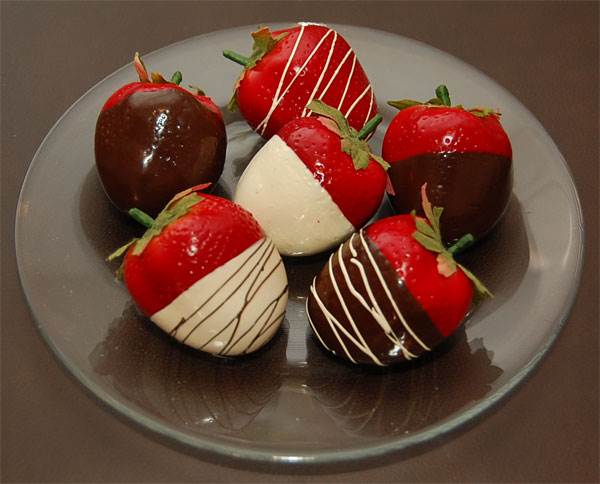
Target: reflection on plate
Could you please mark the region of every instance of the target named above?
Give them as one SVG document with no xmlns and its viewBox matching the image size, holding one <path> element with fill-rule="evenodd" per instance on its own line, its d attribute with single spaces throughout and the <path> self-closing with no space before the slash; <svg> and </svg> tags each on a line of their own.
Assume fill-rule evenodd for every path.
<svg viewBox="0 0 600 484">
<path fill-rule="evenodd" d="M 335 427 L 337 434 L 371 438 L 382 438 L 417 431 L 433 420 L 441 420 L 467 404 L 485 397 L 502 371 L 491 364 L 492 355 L 483 347 L 481 339 L 468 343 L 464 331 L 460 331 L 438 349 L 436 354 L 394 369 L 369 369 L 352 366 L 334 360 L 320 349 L 314 339 L 308 336 L 306 361 L 302 364 L 287 367 L 286 352 L 289 331 L 285 327 L 268 346 L 255 355 L 240 359 L 216 358 L 194 351 L 170 338 L 137 312 L 133 305 L 128 305 L 122 316 L 114 321 L 105 340 L 98 345 L 90 355 L 90 361 L 97 373 L 110 379 L 116 390 L 125 398 L 160 418 L 199 434 L 210 433 L 236 434 L 244 431 L 278 394 L 283 381 L 287 380 L 288 389 L 303 395 L 305 405 L 322 409 L 328 427 Z"/>
<path fill-rule="evenodd" d="M 504 124 L 514 148 L 515 187 L 507 215 L 496 230 L 463 258 L 497 296 L 481 305 L 460 331 L 431 356 L 387 370 L 370 370 L 348 365 L 324 353 L 310 335 L 304 308 L 308 285 L 327 259 L 327 254 L 300 260 L 285 260 L 291 290 L 282 332 L 261 351 L 240 360 L 215 359 L 178 345 L 136 312 L 124 287 L 113 279 L 115 266 L 105 263 L 106 255 L 141 231 L 110 205 L 94 172 L 93 135 L 97 112 L 110 93 L 133 78 L 130 66 L 115 73 L 90 90 L 60 119 L 37 152 L 23 186 L 16 219 L 17 258 L 23 287 L 43 337 L 70 371 L 97 397 L 144 427 L 200 450 L 268 462 L 311 463 L 336 462 L 379 455 L 430 440 L 476 417 L 515 387 L 542 357 L 558 333 L 576 293 L 580 270 L 582 246 L 581 214 L 576 192 L 562 156 L 536 119 L 508 93 L 470 66 L 434 49 L 402 37 L 363 28 L 337 26 L 361 58 L 380 100 L 397 97 L 398 85 L 413 98 L 424 98 L 441 79 L 452 88 L 456 100 L 469 105 L 493 104 L 502 108 Z M 244 50 L 251 26 L 193 38 L 145 56 L 145 60 L 164 73 L 184 68 L 189 81 L 199 83 L 223 107 L 239 69 L 219 56 L 223 47 Z M 230 198 L 241 173 L 262 142 L 237 115 L 227 114 L 228 152 L 225 171 L 215 191 Z M 393 110 L 381 105 L 386 121 L 371 142 L 377 152 Z M 391 212 L 384 201 L 378 216 Z"/>
</svg>

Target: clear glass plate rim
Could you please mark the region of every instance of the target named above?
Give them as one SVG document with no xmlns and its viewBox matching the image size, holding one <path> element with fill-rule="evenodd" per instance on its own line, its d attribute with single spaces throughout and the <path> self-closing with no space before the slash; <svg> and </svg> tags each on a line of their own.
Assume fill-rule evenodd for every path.
<svg viewBox="0 0 600 484">
<path fill-rule="evenodd" d="M 298 464 L 329 464 L 376 457 L 386 453 L 404 450 L 446 435 L 474 418 L 482 415 L 503 400 L 529 376 L 555 342 L 573 307 L 581 281 L 584 251 L 584 225 L 581 204 L 571 171 L 562 154 L 540 122 L 516 97 L 497 82 L 476 68 L 454 56 L 420 41 L 389 32 L 360 26 L 330 23 L 331 26 L 341 29 L 348 27 L 393 37 L 418 45 L 428 50 L 440 53 L 491 83 L 507 97 L 512 99 L 534 123 L 547 142 L 553 145 L 569 181 L 570 201 L 574 206 L 575 219 L 571 225 L 574 244 L 574 277 L 560 314 L 554 322 L 554 329 L 537 353 L 512 377 L 492 394 L 468 409 L 445 421 L 405 437 L 387 439 L 382 443 L 374 445 L 364 445 L 331 451 L 288 451 L 276 452 L 246 448 L 242 446 L 224 444 L 210 436 L 192 437 L 133 410 L 112 397 L 90 379 L 73 364 L 67 358 L 43 329 L 43 322 L 30 299 L 22 266 L 19 262 L 22 258 L 18 242 L 21 238 L 19 216 L 30 176 L 36 165 L 36 161 L 47 142 L 72 110 L 99 86 L 129 67 L 129 63 L 116 70 L 96 83 L 75 101 L 58 119 L 44 138 L 34 155 L 22 183 L 15 215 L 15 249 L 20 283 L 28 305 L 40 334 L 64 368 L 72 375 L 96 398 L 113 410 L 149 430 L 194 449 L 218 454 L 224 457 L 239 457 L 256 462 Z M 178 41 L 146 54 L 147 58 L 184 43 L 195 42 L 208 37 L 229 32 L 254 30 L 254 24 L 210 32 Z M 272 22 L 273 26 L 295 23 L 291 22 Z"/>
</svg>

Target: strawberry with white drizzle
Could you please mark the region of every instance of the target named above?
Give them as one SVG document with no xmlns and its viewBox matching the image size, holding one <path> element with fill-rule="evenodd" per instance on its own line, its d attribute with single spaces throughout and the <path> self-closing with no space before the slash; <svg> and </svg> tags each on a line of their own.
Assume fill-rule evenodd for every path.
<svg viewBox="0 0 600 484">
<path fill-rule="evenodd" d="M 318 117 L 299 118 L 288 123 L 262 147 L 247 166 L 238 183 L 234 200 L 254 215 L 282 255 L 311 255 L 335 246 L 368 221 L 378 209 L 385 192 L 387 164 L 379 157 L 372 154 L 365 139 L 383 119 L 377 114 L 359 133 L 348 125 L 347 121 L 339 111 L 316 100 L 308 106 Z"/>
<path fill-rule="evenodd" d="M 209 185 L 200 185 L 176 195 L 155 220 L 135 207 L 128 212 L 148 229 L 140 239 L 133 240 L 110 256 L 110 260 L 125 254 L 122 270 L 123 279 L 132 297 L 142 312 L 166 332 L 183 343 L 206 352 L 222 356 L 232 356 L 250 353 L 257 350 L 271 339 L 283 320 L 288 294 L 286 273 L 280 256 L 273 244 L 264 234 L 257 222 L 249 213 L 229 200 L 197 192 Z"/>
<path fill-rule="evenodd" d="M 333 29 L 321 24 L 300 23 L 292 27 L 272 32 L 266 26 L 251 34 L 255 42 L 251 56 L 247 57 L 228 50 L 223 52 L 224 56 L 244 66 L 244 71 L 237 82 L 230 108 L 236 106 L 254 130 L 267 139 L 273 135 L 289 121 L 310 114 L 309 103 L 316 98 L 340 110 L 354 129 L 359 130 L 377 113 L 377 105 L 372 87 L 354 52 L 345 39 Z"/>
<path fill-rule="evenodd" d="M 472 301 L 474 288 L 482 295 L 491 296 L 490 292 L 464 267 L 455 261 L 453 256 L 474 242 L 473 235 L 467 234 L 452 247 L 446 248 L 442 241 L 440 226 L 442 208 L 431 206 L 426 195 L 426 184 L 421 189 L 423 210 L 428 220 L 408 214 L 381 219 L 355 234 L 332 255 L 327 264 L 312 283 L 307 304 L 307 312 L 311 326 L 321 344 L 332 353 L 351 362 L 383 366 L 415 358 L 434 349 L 439 343 L 455 332 L 465 318 Z"/>
</svg>

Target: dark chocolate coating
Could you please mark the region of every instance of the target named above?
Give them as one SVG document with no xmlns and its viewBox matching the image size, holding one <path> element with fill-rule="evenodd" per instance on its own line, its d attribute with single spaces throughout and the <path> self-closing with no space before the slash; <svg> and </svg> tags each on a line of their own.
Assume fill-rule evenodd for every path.
<svg viewBox="0 0 600 484">
<path fill-rule="evenodd" d="M 423 183 L 427 183 L 427 194 L 432 205 L 445 208 L 441 220 L 441 229 L 445 242 L 450 243 L 470 232 L 477 240 L 484 237 L 498 222 L 506 210 L 512 190 L 512 161 L 506 157 L 483 153 L 440 153 L 436 154 L 425 154 L 394 162 L 388 172 L 394 194 L 388 194 L 396 210 L 400 213 L 408 213 L 415 210 L 422 215 L 420 190 Z"/>
<path fill-rule="evenodd" d="M 219 179 L 224 166 L 226 147 L 226 136 L 224 122 L 191 94 L 180 89 L 164 89 L 153 91 L 138 91 L 108 109 L 101 112 L 96 125 L 95 144 L 96 165 L 107 196 L 122 211 L 135 207 L 155 216 L 176 193 L 195 185 L 208 182 L 214 183 Z"/>
<path fill-rule="evenodd" d="M 307 301 L 307 309 L 312 329 L 317 335 L 317 339 L 336 355 L 357 363 L 384 365 L 415 358 L 439 344 L 443 337 L 422 308 L 410 293 L 389 262 L 362 230 L 341 246 L 341 255 L 347 278 L 339 260 L 339 251 L 335 252 L 315 280 Z M 351 292 L 348 280 L 370 308 L 374 306 L 369 293 L 373 296 L 393 335 L 390 337 L 356 295 Z M 329 323 L 326 312 L 330 314 L 353 338 L 348 337 L 338 326 Z M 421 342 L 417 341 L 403 323 L 390 300 L 394 301 L 407 325 Z M 391 300 L 387 293 L 375 268 L 376 266 L 391 296 Z M 316 297 L 327 308 L 325 313 Z M 359 266 L 364 268 L 366 284 Z M 347 314 L 342 305 L 342 301 L 346 304 Z M 348 315 L 354 320 L 354 329 Z M 351 243 L 355 254 L 351 252 Z M 336 284 L 340 295 L 336 291 Z"/>
</svg>

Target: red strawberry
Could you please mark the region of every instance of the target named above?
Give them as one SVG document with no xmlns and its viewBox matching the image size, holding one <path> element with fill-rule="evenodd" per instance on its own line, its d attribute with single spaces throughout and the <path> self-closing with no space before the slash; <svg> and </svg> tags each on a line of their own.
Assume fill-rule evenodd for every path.
<svg viewBox="0 0 600 484">
<path fill-rule="evenodd" d="M 199 92 L 194 94 L 178 85 L 182 75 L 177 71 L 169 83 L 160 74 L 152 73 L 150 77 L 137 53 L 133 62 L 141 81 L 130 83 L 117 90 L 105 103 L 97 121 L 95 139 L 96 166 L 106 193 L 114 204 L 123 212 L 135 206 L 155 216 L 174 194 L 192 185 L 204 182 L 215 183 L 221 175 L 225 159 L 226 137 L 222 115 L 212 100 Z"/>
<path fill-rule="evenodd" d="M 441 208 L 431 206 L 427 199 L 423 185 L 423 208 L 428 221 L 413 215 L 399 215 L 379 220 L 353 236 L 331 256 L 329 262 L 313 282 L 307 304 L 307 311 L 312 328 L 324 347 L 335 354 L 356 363 L 384 365 L 417 357 L 433 348 L 453 333 L 465 318 L 473 297 L 473 285 L 483 294 L 490 295 L 486 288 L 468 271 L 454 260 L 452 255 L 474 241 L 470 235 L 462 239 L 454 246 L 448 249 L 442 244 L 440 229 Z"/>
<path fill-rule="evenodd" d="M 308 255 L 320 252 L 336 245 L 369 220 L 379 207 L 384 194 L 386 181 L 385 168 L 387 164 L 380 158 L 372 154 L 364 138 L 373 130 L 381 120 L 380 114 L 371 120 L 360 133 L 349 127 L 347 121 L 340 112 L 319 101 L 313 101 L 309 107 L 323 118 L 301 118 L 288 123 L 266 143 L 250 162 L 239 181 L 234 199 L 253 214 L 283 255 Z"/>
<path fill-rule="evenodd" d="M 257 132 L 268 139 L 291 120 L 311 114 L 307 106 L 315 98 L 339 109 L 353 128 L 360 130 L 378 111 L 373 91 L 366 75 L 351 48 L 343 37 L 331 28 L 320 24 L 300 23 L 293 27 L 273 32 L 264 27 L 253 33 L 254 43 L 252 55 L 248 58 L 230 51 L 224 51 L 225 57 L 244 65 L 245 69 L 237 83 L 231 106 L 238 106 L 242 115 Z"/>
<path fill-rule="evenodd" d="M 443 240 L 454 241 L 464 233 L 472 233 L 476 239 L 483 237 L 494 227 L 507 208 L 512 188 L 512 151 L 510 141 L 499 121 L 499 113 L 481 108 L 467 110 L 460 106 L 451 106 L 449 95 L 445 86 L 439 86 L 436 91 L 437 97 L 424 104 L 408 100 L 388 102 L 401 110 L 390 124 L 384 138 L 382 157 L 392 165 L 388 173 L 391 183 L 389 194 L 393 204 L 399 212 L 406 213 L 419 208 L 419 188 L 424 182 L 429 184 L 432 203 L 445 207 Z"/>
<path fill-rule="evenodd" d="M 252 352 L 266 343 L 273 335 L 283 319 L 287 300 L 287 278 L 280 256 L 270 240 L 266 238 L 254 218 L 242 208 L 227 199 L 196 192 L 207 185 L 203 185 L 178 194 L 154 220 L 138 209 L 130 209 L 130 214 L 148 228 L 141 239 L 135 239 L 108 258 L 112 259 L 126 253 L 122 268 L 123 279 L 132 297 L 140 309 L 164 330 L 184 343 L 207 352 L 226 356 Z"/>
</svg>

